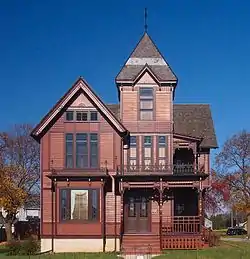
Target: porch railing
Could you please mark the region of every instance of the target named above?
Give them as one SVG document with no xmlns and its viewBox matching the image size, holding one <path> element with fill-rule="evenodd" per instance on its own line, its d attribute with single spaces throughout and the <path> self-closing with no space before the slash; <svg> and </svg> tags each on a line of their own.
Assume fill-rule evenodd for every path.
<svg viewBox="0 0 250 259">
<path fill-rule="evenodd" d="M 195 174 L 197 170 L 195 170 L 195 168 L 193 164 L 183 164 L 163 165 L 154 165 L 150 164 L 148 165 L 124 165 L 122 169 L 119 165 L 117 168 L 117 174 L 119 175 L 126 174 L 165 174 L 184 175 L 191 175 Z"/>
<path fill-rule="evenodd" d="M 175 216 L 173 217 L 164 217 L 163 219 L 162 230 L 162 234 L 163 236 L 177 234 L 183 234 L 200 233 L 201 229 L 201 224 L 200 217 L 198 216 Z"/>
</svg>

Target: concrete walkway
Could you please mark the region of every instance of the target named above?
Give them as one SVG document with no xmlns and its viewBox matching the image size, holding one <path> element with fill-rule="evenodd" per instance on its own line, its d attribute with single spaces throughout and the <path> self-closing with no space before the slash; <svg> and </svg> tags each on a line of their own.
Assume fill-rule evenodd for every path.
<svg viewBox="0 0 250 259">
<path fill-rule="evenodd" d="M 229 238 L 225 237 L 221 237 L 221 240 L 224 241 L 240 242 L 250 242 L 250 239 L 245 238 L 233 237 L 229 237 L 231 238 L 227 237 Z"/>
</svg>

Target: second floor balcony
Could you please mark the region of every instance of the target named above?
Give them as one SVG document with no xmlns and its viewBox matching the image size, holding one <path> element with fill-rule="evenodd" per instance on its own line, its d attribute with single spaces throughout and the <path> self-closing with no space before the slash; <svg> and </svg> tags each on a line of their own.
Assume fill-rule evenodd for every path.
<svg viewBox="0 0 250 259">
<path fill-rule="evenodd" d="M 200 167 L 196 168 L 196 166 L 192 164 L 182 164 L 162 165 L 154 165 L 151 164 L 147 165 L 130 165 L 118 166 L 117 170 L 117 174 L 120 175 L 153 175 L 164 174 L 183 175 L 181 176 L 188 175 L 193 175 L 199 173 L 204 173 L 203 167 Z"/>
</svg>

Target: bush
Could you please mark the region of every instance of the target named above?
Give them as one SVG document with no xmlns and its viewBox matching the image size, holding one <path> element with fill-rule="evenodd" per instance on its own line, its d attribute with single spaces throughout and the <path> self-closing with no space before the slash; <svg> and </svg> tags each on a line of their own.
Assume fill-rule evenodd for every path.
<svg viewBox="0 0 250 259">
<path fill-rule="evenodd" d="M 21 254 L 24 255 L 33 255 L 37 253 L 39 249 L 39 244 L 37 240 L 33 239 L 29 239 L 24 241 L 23 241 L 22 245 Z"/>
<path fill-rule="evenodd" d="M 8 244 L 8 255 L 33 255 L 37 253 L 39 249 L 39 245 L 38 241 L 37 241 L 33 239 L 27 239 L 29 240 L 21 241 L 13 241 Z"/>
<path fill-rule="evenodd" d="M 21 245 L 20 241 L 16 241 L 14 240 L 10 242 L 9 242 L 7 246 L 8 250 L 7 255 L 19 255 L 21 251 Z"/>
</svg>

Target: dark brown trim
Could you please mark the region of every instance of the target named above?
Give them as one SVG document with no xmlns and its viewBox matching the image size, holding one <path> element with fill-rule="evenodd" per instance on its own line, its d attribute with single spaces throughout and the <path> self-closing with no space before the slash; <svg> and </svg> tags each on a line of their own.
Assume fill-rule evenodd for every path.
<svg viewBox="0 0 250 259">
<path fill-rule="evenodd" d="M 191 141 L 190 140 L 195 142 L 199 142 L 199 143 L 201 142 L 203 138 L 195 137 L 193 137 L 186 135 L 175 133 L 173 133 L 173 137 L 179 139 L 187 140 Z"/>
<path fill-rule="evenodd" d="M 63 239 L 80 239 L 78 238 L 87 239 L 102 239 L 102 235 L 62 235 L 58 234 L 60 235 L 54 235 L 54 238 Z M 119 238 L 119 235 L 106 235 L 106 238 Z M 51 238 L 51 235 L 42 235 L 41 238 Z"/>
<path fill-rule="evenodd" d="M 58 197 L 58 192 L 57 194 L 58 190 L 56 182 L 55 185 L 55 207 L 54 205 L 55 209 L 55 235 L 57 235 L 57 230 L 58 216 L 58 205 L 57 201 Z"/>
<path fill-rule="evenodd" d="M 105 186 L 105 182 L 102 183 L 101 194 L 102 210 L 101 217 L 102 227 L 102 231 L 103 247 L 103 252 L 105 252 L 106 242 L 106 197 Z M 99 213 L 100 211 L 100 206 L 99 208 Z"/>
<path fill-rule="evenodd" d="M 41 219 L 40 228 L 40 235 L 44 234 L 43 233 L 43 206 L 44 208 L 43 203 L 43 190 L 48 190 L 52 189 L 50 188 L 49 187 L 45 189 L 43 186 L 43 179 L 44 175 L 43 168 L 44 159 L 43 150 L 43 144 L 44 146 L 43 140 L 40 145 L 40 173 L 41 189 L 42 189 L 40 193 L 40 221 Z M 49 143 L 49 140 L 48 141 Z M 49 170 L 49 167 L 48 168 Z"/>
</svg>

